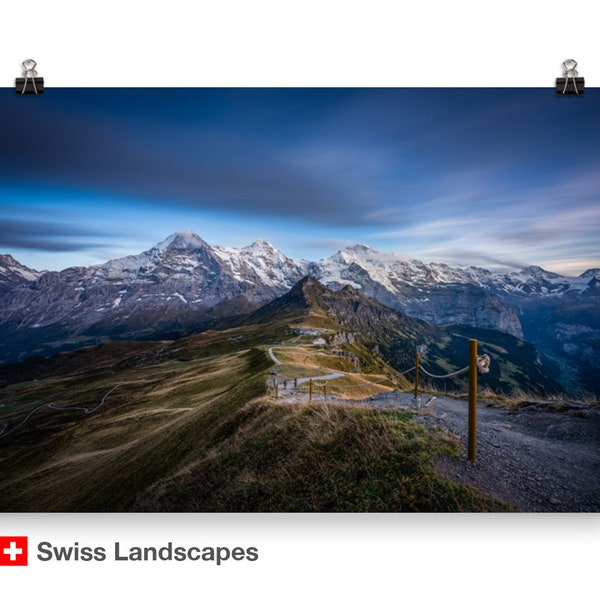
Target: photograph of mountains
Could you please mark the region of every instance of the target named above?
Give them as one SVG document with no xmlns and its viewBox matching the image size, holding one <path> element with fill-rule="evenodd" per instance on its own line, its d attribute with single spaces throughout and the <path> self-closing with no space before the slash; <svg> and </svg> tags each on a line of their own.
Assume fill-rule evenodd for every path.
<svg viewBox="0 0 600 600">
<path fill-rule="evenodd" d="M 22 512 L 599 512 L 600 496 L 600 90 L 587 88 L 581 97 L 559 97 L 551 89 L 58 89 L 24 98 L 5 88 L 0 92 L 0 511 Z M 469 340 L 477 340 L 479 357 L 490 362 L 477 376 L 477 460 L 467 458 Z"/>
</svg>

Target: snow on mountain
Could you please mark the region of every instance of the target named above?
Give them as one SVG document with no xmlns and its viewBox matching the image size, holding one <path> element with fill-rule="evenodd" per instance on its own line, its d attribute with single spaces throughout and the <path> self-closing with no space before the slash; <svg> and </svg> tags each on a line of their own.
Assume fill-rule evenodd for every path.
<svg viewBox="0 0 600 600">
<path fill-rule="evenodd" d="M 586 290 L 593 277 L 592 269 L 577 277 L 563 276 L 543 269 L 537 266 L 530 266 L 520 271 L 501 275 L 492 275 L 490 281 L 494 283 L 499 291 L 510 294 L 533 296 L 561 296 L 565 294 L 580 293 Z"/>
<path fill-rule="evenodd" d="M 591 278 L 595 278 L 599 280 L 600 280 L 600 268 L 593 268 L 587 270 L 578 277 L 584 279 Z"/>
<path fill-rule="evenodd" d="M 111 260 L 104 264 L 89 268 L 88 272 L 94 276 L 94 282 L 104 279 L 129 283 L 154 273 L 163 266 L 169 266 L 171 271 L 170 275 L 175 277 L 179 274 L 192 274 L 195 269 L 202 266 L 208 257 L 214 256 L 209 245 L 196 234 L 190 231 L 182 231 L 172 235 L 150 249 L 140 254 Z"/>
<path fill-rule="evenodd" d="M 302 266 L 288 258 L 271 244 L 263 240 L 257 240 L 253 244 L 239 249 L 215 246 L 213 250 L 222 261 L 229 266 L 234 276 L 240 281 L 252 284 L 261 284 L 270 288 L 278 289 L 283 293 L 293 286 L 304 274 Z"/>
<path fill-rule="evenodd" d="M 0 275 L 7 277 L 11 275 L 14 275 L 28 281 L 34 281 L 44 272 L 38 272 L 23 265 L 17 261 L 9 254 L 2 254 L 0 257 Z"/>
<path fill-rule="evenodd" d="M 182 230 L 171 235 L 157 245 L 152 249 L 159 252 L 168 248 L 174 249 L 191 250 L 209 247 L 207 243 L 194 232 L 189 230 Z"/>
<path fill-rule="evenodd" d="M 340 251 L 328 259 L 323 259 L 318 263 L 321 274 L 320 280 L 324 283 L 344 282 L 352 284 L 352 277 L 348 270 L 351 265 L 358 266 L 366 272 L 372 280 L 380 284 L 387 290 L 396 294 L 401 286 L 416 286 L 420 284 L 443 283 L 475 283 L 480 270 L 473 271 L 449 267 L 448 265 L 432 263 L 428 265 L 419 260 L 413 259 L 401 254 L 379 252 L 365 245 L 358 244 Z"/>
<path fill-rule="evenodd" d="M 223 317 L 240 310 L 249 310 L 286 292 L 303 275 L 301 268 L 268 243 L 261 240 L 243 249 L 214 249 L 193 232 L 183 231 L 174 234 L 150 249 L 137 255 L 114 259 L 100 265 L 68 268 L 60 272 L 50 272 L 30 277 L 25 286 L 21 281 L 9 282 L 0 314 L 0 324 L 18 323 L 20 328 L 41 328 L 59 324 L 65 335 L 78 335 L 82 331 L 95 330 L 144 331 L 148 329 L 168 330 L 192 325 L 211 309 L 220 306 L 219 313 Z M 244 299 L 228 308 L 227 303 L 237 299 Z M 13 270 L 23 267 L 14 261 Z M 7 258 L 1 265 L 10 264 Z"/>
<path fill-rule="evenodd" d="M 326 284 L 350 284 L 359 288 L 360 284 L 352 274 L 351 266 L 358 267 L 366 272 L 371 280 L 379 284 L 392 293 L 397 293 L 407 286 L 415 288 L 442 284 L 470 284 L 497 294 L 536 295 L 560 295 L 571 292 L 583 292 L 594 277 L 600 277 L 600 269 L 590 269 L 578 277 L 563 276 L 547 271 L 537 266 L 531 266 L 517 272 L 499 274 L 477 267 L 454 267 L 441 263 L 426 263 L 400 254 L 382 253 L 360 243 L 340 251 L 331 257 L 319 261 L 313 265 L 313 270 L 319 274 L 318 280 Z"/>
<path fill-rule="evenodd" d="M 459 323 L 473 326 L 497 329 L 522 338 L 522 330 L 515 309 L 504 302 L 489 289 L 484 279 L 492 273 L 477 268 L 461 269 L 442 264 L 427 264 L 403 255 L 379 252 L 365 245 L 355 245 L 340 251 L 331 257 L 312 264 L 309 273 L 327 286 L 337 289 L 349 284 L 360 289 L 364 294 L 407 314 L 436 324 L 449 323 Z"/>
</svg>

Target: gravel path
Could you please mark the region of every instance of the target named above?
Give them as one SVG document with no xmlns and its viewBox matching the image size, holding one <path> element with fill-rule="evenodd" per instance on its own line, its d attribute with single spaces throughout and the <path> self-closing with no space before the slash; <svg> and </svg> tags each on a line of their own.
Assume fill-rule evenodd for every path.
<svg viewBox="0 0 600 600">
<path fill-rule="evenodd" d="M 438 471 L 458 482 L 474 486 L 488 496 L 505 500 L 522 512 L 600 512 L 600 410 L 578 405 L 568 405 L 560 412 L 555 412 L 556 404 L 537 402 L 517 411 L 479 405 L 477 411 L 477 460 L 475 464 L 466 461 L 467 419 L 467 402 L 450 398 L 425 396 L 420 401 L 428 406 L 416 417 L 430 428 L 447 431 L 459 437 L 462 442 L 461 456 L 457 459 L 441 456 L 435 461 Z M 391 407 L 408 406 L 415 403 L 410 394 L 392 392 L 379 395 L 368 402 L 370 406 Z"/>
<path fill-rule="evenodd" d="M 423 396 L 416 402 L 411 393 L 387 392 L 360 402 L 353 402 L 328 398 L 328 402 L 366 406 L 385 409 L 419 409 L 416 418 L 430 429 L 450 432 L 461 440 L 461 453 L 457 459 L 444 455 L 437 457 L 435 465 L 438 471 L 459 483 L 473 486 L 489 497 L 504 500 L 520 511 L 529 512 L 600 512 L 600 409 L 579 405 L 562 406 L 561 412 L 556 412 L 556 405 L 539 401 L 517 411 L 478 404 L 477 412 L 477 460 L 473 464 L 466 458 L 468 405 L 466 401 L 439 396 Z M 282 397 L 282 402 L 295 402 L 309 400 L 303 394 Z M 314 394 L 313 401 L 323 402 L 322 395 Z"/>
</svg>

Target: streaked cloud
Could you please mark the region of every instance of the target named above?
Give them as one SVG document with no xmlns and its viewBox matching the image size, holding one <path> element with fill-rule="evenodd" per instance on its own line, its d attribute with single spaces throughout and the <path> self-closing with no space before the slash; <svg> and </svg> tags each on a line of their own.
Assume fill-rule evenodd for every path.
<svg viewBox="0 0 600 600">
<path fill-rule="evenodd" d="M 471 262 L 494 268 L 512 268 L 524 264 L 563 265 L 571 272 L 600 259 L 599 234 L 600 224 L 600 92 L 592 88 L 574 112 L 571 103 L 560 102 L 545 90 L 418 90 L 414 89 L 246 90 L 56 90 L 41 103 L 25 103 L 0 90 L 0 210 L 15 221 L 33 219 L 28 231 L 2 223 L 1 247 L 39 249 L 38 264 L 43 262 L 43 252 L 70 252 L 69 260 L 81 249 L 81 260 L 99 260 L 125 248 L 131 253 L 146 249 L 176 229 L 190 228 L 217 245 L 236 245 L 238 240 L 268 239 L 294 258 L 316 258 L 317 252 L 331 253 L 350 243 L 361 242 L 378 249 L 441 262 Z M 51 232 L 44 229 L 46 221 L 58 223 Z M 34 191 L 53 188 L 54 192 L 35 196 Z M 3 188 L 17 190 L 2 198 Z"/>
<path fill-rule="evenodd" d="M 106 236 L 106 232 L 99 232 L 86 227 L 81 227 L 56 223 L 28 220 L 23 220 L 0 218 L 0 247 L 12 249 L 21 249 L 40 250 L 50 252 L 78 251 L 109 247 L 108 243 L 89 240 L 90 236 Z"/>
</svg>

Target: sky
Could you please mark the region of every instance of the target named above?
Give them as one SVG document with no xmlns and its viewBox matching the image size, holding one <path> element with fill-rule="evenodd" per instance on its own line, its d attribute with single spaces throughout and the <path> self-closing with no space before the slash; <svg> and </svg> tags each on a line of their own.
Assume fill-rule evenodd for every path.
<svg viewBox="0 0 600 600">
<path fill-rule="evenodd" d="M 193 230 L 211 245 L 241 247 L 265 238 L 291 258 L 317 260 L 355 243 L 424 260 L 462 266 L 477 265 L 501 272 L 534 264 L 565 275 L 577 275 L 600 264 L 600 89 L 587 89 L 582 97 L 557 97 L 552 89 L 405 89 L 335 88 L 239 89 L 191 88 L 49 89 L 40 97 L 20 97 L 6 87 L 0 90 L 0 253 L 10 253 L 20 262 L 35 269 L 60 269 L 75 265 L 89 265 L 146 250 L 178 230 Z"/>
</svg>

